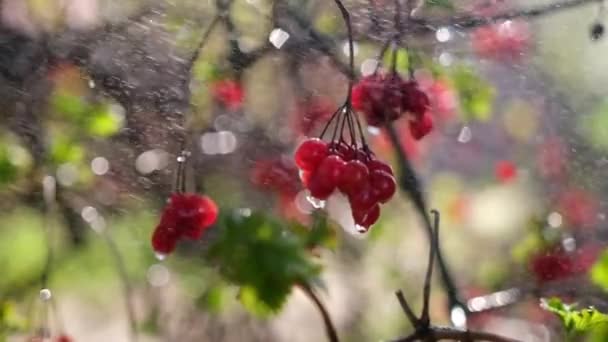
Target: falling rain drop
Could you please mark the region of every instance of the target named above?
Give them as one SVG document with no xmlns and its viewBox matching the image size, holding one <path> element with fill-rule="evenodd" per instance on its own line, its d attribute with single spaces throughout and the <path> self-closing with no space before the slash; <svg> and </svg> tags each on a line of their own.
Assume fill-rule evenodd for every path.
<svg viewBox="0 0 608 342">
<path fill-rule="evenodd" d="M 46 288 L 44 288 L 40 290 L 39 297 L 42 301 L 48 301 L 52 298 L 52 294 L 50 290 Z"/>
<path fill-rule="evenodd" d="M 464 126 L 461 130 L 458 137 L 458 142 L 462 143 L 466 143 L 470 142 L 472 138 L 472 134 L 471 130 L 468 126 Z"/>
</svg>

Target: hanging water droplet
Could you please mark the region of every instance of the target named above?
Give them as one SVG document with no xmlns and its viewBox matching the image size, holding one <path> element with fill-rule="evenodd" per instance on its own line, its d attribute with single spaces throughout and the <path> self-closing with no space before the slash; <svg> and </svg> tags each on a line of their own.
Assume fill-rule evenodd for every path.
<svg viewBox="0 0 608 342">
<path fill-rule="evenodd" d="M 91 88 L 95 88 L 96 84 L 95 85 L 94 79 L 93 81 L 92 79 L 88 81 L 88 86 Z"/>
<path fill-rule="evenodd" d="M 177 162 L 182 163 L 186 161 L 186 160 L 185 156 L 181 155 L 177 157 Z"/>
<path fill-rule="evenodd" d="M 156 252 L 155 251 L 155 256 L 157 260 L 162 261 L 166 259 L 167 255 L 162 253 Z"/>
<path fill-rule="evenodd" d="M 47 301 L 51 299 L 52 295 L 51 291 L 49 289 L 45 288 L 44 288 L 40 290 L 39 296 L 42 301 Z"/>
<path fill-rule="evenodd" d="M 367 232 L 367 229 L 364 227 L 360 225 L 356 224 L 355 223 L 355 228 L 358 233 L 363 234 Z"/>
<path fill-rule="evenodd" d="M 316 209 L 321 209 L 325 207 L 325 203 L 327 203 L 323 200 L 321 200 L 309 195 L 309 196 L 306 197 L 309 203 Z"/>
</svg>

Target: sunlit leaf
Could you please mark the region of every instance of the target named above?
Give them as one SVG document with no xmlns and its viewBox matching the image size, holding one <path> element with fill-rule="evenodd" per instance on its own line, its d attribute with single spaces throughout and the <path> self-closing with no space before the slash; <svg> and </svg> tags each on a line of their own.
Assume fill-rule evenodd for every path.
<svg viewBox="0 0 608 342">
<path fill-rule="evenodd" d="M 541 306 L 542 308 L 555 314 L 559 317 L 565 329 L 569 333 L 576 333 L 587 332 L 599 326 L 608 324 L 608 315 L 601 313 L 592 307 L 576 310 L 576 304 L 565 304 L 558 298 L 543 299 L 541 301 Z"/>
<path fill-rule="evenodd" d="M 608 292 L 608 251 L 605 250 L 600 256 L 596 262 L 591 269 L 590 275 L 592 282 L 601 287 Z"/>
<path fill-rule="evenodd" d="M 475 73 L 468 68 L 464 67 L 456 67 L 452 75 L 452 80 L 459 96 L 461 111 L 465 119 L 472 120 L 486 121 L 490 119 L 492 111 L 495 94 L 494 88 L 487 82 L 478 77 Z"/>
<path fill-rule="evenodd" d="M 101 106 L 90 113 L 87 122 L 87 129 L 90 134 L 95 136 L 102 137 L 107 137 L 117 133 L 121 127 L 122 121 L 119 116 L 115 114 L 109 110 L 108 106 Z"/>
</svg>

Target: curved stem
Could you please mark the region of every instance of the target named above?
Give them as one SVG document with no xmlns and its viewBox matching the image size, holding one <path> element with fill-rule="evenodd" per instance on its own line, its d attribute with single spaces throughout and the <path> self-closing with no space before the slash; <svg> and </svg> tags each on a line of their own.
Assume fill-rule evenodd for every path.
<svg viewBox="0 0 608 342">
<path fill-rule="evenodd" d="M 304 292 L 312 301 L 322 317 L 328 339 L 331 342 L 339 342 L 338 334 L 329 314 L 329 313 L 322 302 L 318 297 L 314 291 L 309 285 L 304 283 L 296 285 L 301 288 Z"/>
<path fill-rule="evenodd" d="M 391 141 L 397 153 L 398 161 L 400 168 L 400 175 L 398 183 L 400 189 L 409 195 L 418 214 L 422 217 L 424 226 L 430 242 L 433 238 L 433 226 L 427 213 L 427 208 L 424 197 L 422 193 L 420 184 L 405 152 L 402 147 L 397 133 L 395 129 L 392 125 L 388 125 L 387 130 Z M 450 311 L 454 306 L 460 306 L 466 310 L 466 306 L 462 304 L 459 293 L 456 286 L 450 271 L 443 257 L 441 249 L 437 249 L 436 252 L 437 263 L 440 271 L 443 285 L 448 297 Z"/>
</svg>

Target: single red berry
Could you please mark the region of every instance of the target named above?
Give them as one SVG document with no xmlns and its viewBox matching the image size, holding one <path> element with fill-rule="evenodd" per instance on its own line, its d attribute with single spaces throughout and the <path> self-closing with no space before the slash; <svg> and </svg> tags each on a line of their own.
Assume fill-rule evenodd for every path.
<svg viewBox="0 0 608 342">
<path fill-rule="evenodd" d="M 515 179 L 517 175 L 517 168 L 512 162 L 505 160 L 498 162 L 495 167 L 495 172 L 496 178 L 500 181 L 504 183 L 511 181 Z"/>
<path fill-rule="evenodd" d="M 367 181 L 369 174 L 369 170 L 366 165 L 362 162 L 357 160 L 352 160 L 347 162 L 339 182 L 338 186 L 341 191 L 346 194 L 357 191 L 364 186 Z"/>
<path fill-rule="evenodd" d="M 177 241 L 179 235 L 176 229 L 172 228 L 167 228 L 163 226 L 159 225 L 155 230 L 152 237 L 152 246 L 155 251 L 162 254 L 167 254 L 171 253 L 175 249 Z"/>
<path fill-rule="evenodd" d="M 531 268 L 537 279 L 539 281 L 543 282 L 556 280 L 568 277 L 573 275 L 574 267 L 571 259 L 563 251 L 557 251 L 539 255 L 538 255 L 533 258 Z"/>
<path fill-rule="evenodd" d="M 319 166 L 316 172 L 316 177 L 319 177 L 319 181 L 323 182 L 328 188 L 335 189 L 339 182 L 346 166 L 346 162 L 342 160 L 339 156 L 335 155 L 330 155 L 324 159 Z"/>
<path fill-rule="evenodd" d="M 312 179 L 313 173 L 312 171 L 306 171 L 300 170 L 299 172 L 299 176 L 301 181 L 303 185 L 307 188 L 309 187 L 310 181 Z"/>
<path fill-rule="evenodd" d="M 61 335 L 59 335 L 55 340 L 55 342 L 72 342 L 73 340 L 72 338 L 67 335 L 63 334 Z"/>
<path fill-rule="evenodd" d="M 378 170 L 379 171 L 383 171 L 389 174 L 390 175 L 394 175 L 392 168 L 390 165 L 379 160 L 375 159 L 370 159 L 366 164 L 370 172 Z"/>
<path fill-rule="evenodd" d="M 353 212 L 357 211 L 361 211 L 365 212 L 372 208 L 378 201 L 369 182 L 365 182 L 363 186 L 356 190 L 357 191 L 353 190 L 349 195 L 349 199 L 351 206 Z"/>
<path fill-rule="evenodd" d="M 328 198 L 333 192 L 335 188 L 335 184 L 333 187 L 329 184 L 321 177 L 316 173 L 314 173 L 311 178 L 308 184 L 308 189 L 310 192 L 311 196 L 317 199 L 324 200 Z"/>
<path fill-rule="evenodd" d="M 419 89 L 418 84 L 414 81 L 404 84 L 403 89 L 404 96 L 403 97 L 403 108 L 407 111 L 415 115 L 415 120 L 424 116 L 426 112 L 430 109 L 430 100 L 426 94 L 426 93 Z"/>
<path fill-rule="evenodd" d="M 432 131 L 433 127 L 433 122 L 431 117 L 427 112 L 421 117 L 423 118 L 410 122 L 409 126 L 412 137 L 417 140 L 421 139 Z"/>
<path fill-rule="evenodd" d="M 328 148 L 327 144 L 323 141 L 317 138 L 311 138 L 306 140 L 300 145 L 296 151 L 295 156 L 295 161 L 297 166 L 301 169 L 307 171 L 314 171 L 323 160 L 328 154 Z"/>
<path fill-rule="evenodd" d="M 379 218 L 380 214 L 380 206 L 377 204 L 370 209 L 366 211 L 353 211 L 353 217 L 356 224 L 360 226 L 365 228 L 366 232 L 374 223 L 376 223 Z"/>
<path fill-rule="evenodd" d="M 244 93 L 243 89 L 239 83 L 233 80 L 226 79 L 215 82 L 212 86 L 212 93 L 215 99 L 227 108 L 231 110 L 238 110 L 242 106 L 244 98 Z"/>
<path fill-rule="evenodd" d="M 378 201 L 382 203 L 386 203 L 388 201 L 392 198 L 396 191 L 396 182 L 393 176 L 384 171 L 376 170 L 371 172 L 370 176 L 370 180 L 373 194 Z"/>
<path fill-rule="evenodd" d="M 192 239 L 197 239 L 201 237 L 204 230 L 214 223 L 217 219 L 218 211 L 217 207 L 213 201 L 208 197 L 195 194 L 172 194 L 171 201 L 168 209 L 176 211 L 177 220 L 175 226 L 179 232 Z"/>
</svg>

